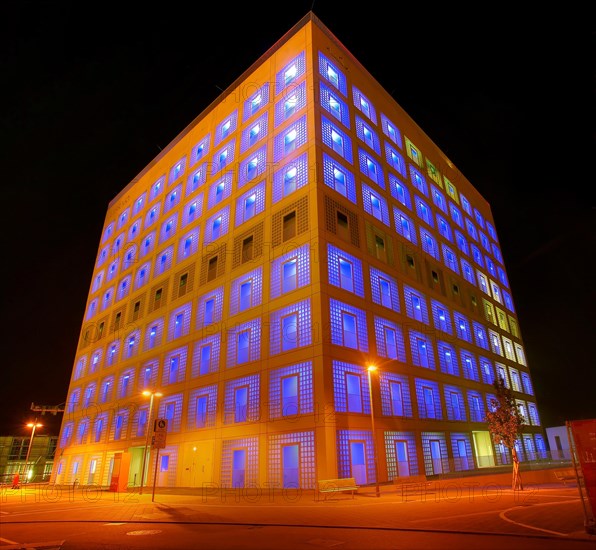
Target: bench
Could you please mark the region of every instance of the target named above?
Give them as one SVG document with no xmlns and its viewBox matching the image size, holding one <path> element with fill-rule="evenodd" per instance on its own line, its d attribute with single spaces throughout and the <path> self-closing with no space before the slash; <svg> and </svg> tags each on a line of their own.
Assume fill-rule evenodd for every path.
<svg viewBox="0 0 596 550">
<path fill-rule="evenodd" d="M 356 483 L 355 478 L 326 479 L 317 481 L 317 494 L 325 494 L 325 500 L 328 493 L 352 492 L 352 498 L 354 498 L 354 493 L 360 488 Z"/>
<path fill-rule="evenodd" d="M 563 482 L 564 485 L 567 485 L 567 482 L 577 481 L 576 473 L 573 468 L 554 470 L 554 474 L 557 480 Z"/>
<path fill-rule="evenodd" d="M 412 475 L 410 476 L 399 476 L 393 478 L 393 484 L 397 486 L 401 487 L 402 496 L 408 492 L 416 492 L 426 488 L 430 487 L 431 483 L 432 482 L 428 481 L 426 475 Z"/>
</svg>

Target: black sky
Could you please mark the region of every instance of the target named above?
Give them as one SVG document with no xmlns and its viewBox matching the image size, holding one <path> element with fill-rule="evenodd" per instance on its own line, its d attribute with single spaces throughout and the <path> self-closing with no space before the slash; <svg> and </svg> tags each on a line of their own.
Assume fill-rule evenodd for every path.
<svg viewBox="0 0 596 550">
<path fill-rule="evenodd" d="M 596 417 L 595 294 L 596 218 L 595 201 L 595 55 L 593 18 L 579 5 L 562 13 L 523 14 L 502 4 L 483 7 L 483 13 L 446 6 L 437 11 L 429 6 L 395 4 L 396 15 L 388 12 L 389 2 L 366 1 L 358 11 L 350 11 L 348 2 L 329 0 L 317 2 L 215 4 L 206 11 L 203 3 L 133 3 L 15 2 L 4 8 L 4 27 L 0 54 L 2 77 L 1 147 L 3 174 L 1 313 L 3 342 L 0 435 L 22 433 L 23 423 L 33 417 L 31 403 L 55 405 L 65 401 L 96 252 L 108 204 L 166 145 L 235 79 L 311 9 L 423 129 L 491 204 L 509 277 L 544 426 L 560 425 L 566 420 Z M 57 432 L 61 416 L 44 418 Z"/>
</svg>

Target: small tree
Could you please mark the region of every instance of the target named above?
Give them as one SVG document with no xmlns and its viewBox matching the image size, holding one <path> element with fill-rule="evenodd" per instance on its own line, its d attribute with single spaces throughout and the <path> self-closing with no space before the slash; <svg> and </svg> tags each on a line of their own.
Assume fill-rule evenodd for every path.
<svg viewBox="0 0 596 550">
<path fill-rule="evenodd" d="M 496 444 L 502 443 L 511 451 L 513 463 L 513 469 L 512 490 L 523 490 L 522 480 L 519 471 L 519 460 L 516 448 L 515 443 L 519 436 L 524 419 L 520 412 L 510 389 L 506 387 L 503 378 L 499 378 L 493 382 L 496 392 L 496 399 L 492 399 L 490 410 L 486 415 L 489 430 Z"/>
</svg>

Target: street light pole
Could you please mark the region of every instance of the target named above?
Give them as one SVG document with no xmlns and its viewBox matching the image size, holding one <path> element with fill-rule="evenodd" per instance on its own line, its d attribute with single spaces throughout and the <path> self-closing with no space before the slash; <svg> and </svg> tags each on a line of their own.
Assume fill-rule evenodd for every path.
<svg viewBox="0 0 596 550">
<path fill-rule="evenodd" d="M 26 480 L 28 478 L 28 474 L 27 469 L 30 455 L 35 433 L 37 427 L 42 427 L 42 424 L 37 422 L 37 417 L 33 423 L 28 423 L 26 426 L 32 428 L 30 439 L 25 461 L 25 471 L 24 471 Z"/>
<path fill-rule="evenodd" d="M 155 396 L 159 397 L 162 396 L 162 393 L 155 391 L 143 391 L 143 395 L 150 396 L 150 400 L 147 423 L 145 446 L 144 448 L 142 466 L 140 486 L 139 494 L 142 494 L 145 477 L 145 472 L 147 460 L 147 456 L 149 449 L 149 438 L 153 408 L 154 398 Z"/>
<path fill-rule="evenodd" d="M 378 466 L 378 462 L 376 446 L 376 436 L 375 427 L 374 410 L 372 389 L 371 378 L 371 372 L 377 371 L 377 367 L 373 365 L 369 365 L 367 369 L 369 392 L 369 396 L 371 420 L 372 438 L 372 442 L 374 462 L 375 484 L 375 489 L 376 497 L 380 497 L 379 475 Z"/>
</svg>

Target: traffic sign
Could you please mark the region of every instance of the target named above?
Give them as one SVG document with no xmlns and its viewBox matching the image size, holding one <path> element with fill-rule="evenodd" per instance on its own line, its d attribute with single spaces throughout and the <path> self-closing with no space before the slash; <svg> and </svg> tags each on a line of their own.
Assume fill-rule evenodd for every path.
<svg viewBox="0 0 596 550">
<path fill-rule="evenodd" d="M 154 421 L 154 432 L 152 440 L 152 447 L 158 449 L 165 448 L 166 444 L 166 439 L 168 419 L 159 418 Z"/>
</svg>

